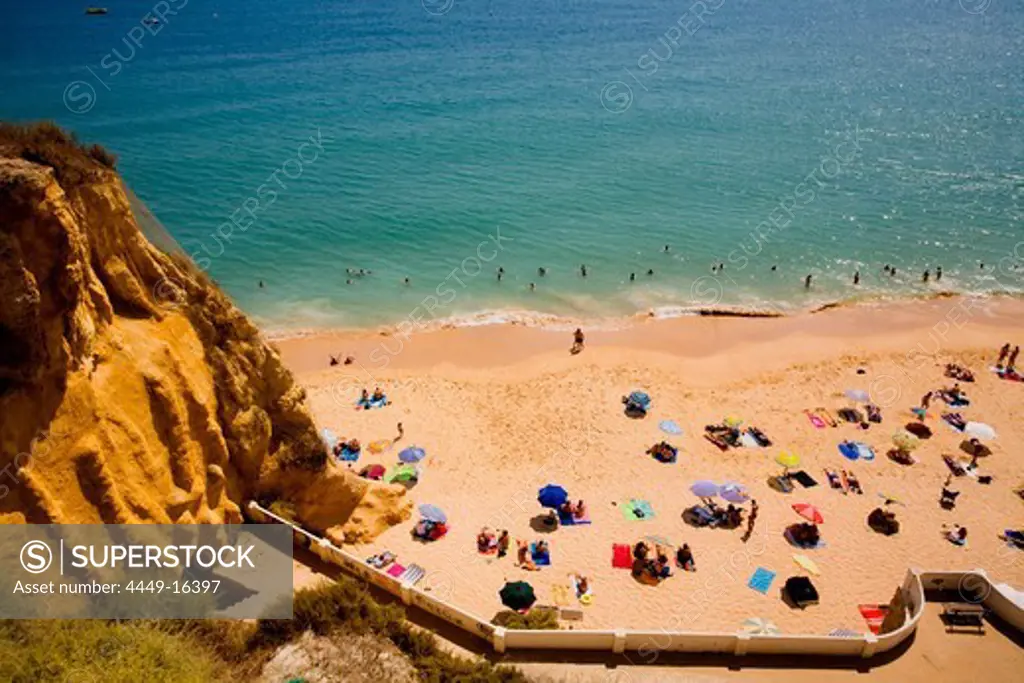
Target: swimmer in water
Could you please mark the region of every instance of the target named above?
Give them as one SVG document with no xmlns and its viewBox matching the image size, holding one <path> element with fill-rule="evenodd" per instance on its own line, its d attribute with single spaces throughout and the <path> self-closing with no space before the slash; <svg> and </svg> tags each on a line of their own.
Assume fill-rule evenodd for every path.
<svg viewBox="0 0 1024 683">
<path fill-rule="evenodd" d="M 629 280 L 631 281 L 635 281 L 635 273 L 630 273 Z"/>
<path fill-rule="evenodd" d="M 580 267 L 581 276 L 586 278 L 587 274 L 587 268 L 585 264 L 582 264 Z"/>
<path fill-rule="evenodd" d="M 860 276 L 859 271 L 856 271 L 854 275 L 853 282 L 854 285 L 859 285 L 860 280 Z"/>
<path fill-rule="evenodd" d="M 805 279 L 805 289 L 809 289 L 811 285 L 812 278 L 812 274 L 808 274 Z"/>
<path fill-rule="evenodd" d="M 538 270 L 538 275 L 542 277 L 545 276 L 547 271 L 544 267 L 539 267 Z"/>
<path fill-rule="evenodd" d="M 529 285 L 529 287 L 531 291 L 535 291 L 536 286 L 535 283 L 531 282 Z"/>
<path fill-rule="evenodd" d="M 654 274 L 654 273 L 653 269 L 648 269 L 647 274 L 649 276 L 653 276 Z"/>
<path fill-rule="evenodd" d="M 923 282 L 926 283 L 929 281 L 930 275 L 930 270 L 926 269 L 923 274 L 922 279 Z"/>
</svg>

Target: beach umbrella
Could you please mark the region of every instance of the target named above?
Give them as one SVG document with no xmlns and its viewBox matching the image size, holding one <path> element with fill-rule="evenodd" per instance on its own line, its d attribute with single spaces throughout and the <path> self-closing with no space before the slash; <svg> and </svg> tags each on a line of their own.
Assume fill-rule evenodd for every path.
<svg viewBox="0 0 1024 683">
<path fill-rule="evenodd" d="M 800 463 L 800 459 L 799 455 L 791 451 L 782 451 L 775 458 L 776 462 L 786 468 L 797 467 Z"/>
<path fill-rule="evenodd" d="M 409 481 L 418 478 L 419 474 L 418 470 L 412 464 L 402 464 L 393 469 L 386 478 L 387 483 Z"/>
<path fill-rule="evenodd" d="M 651 400 L 650 396 L 646 393 L 641 391 L 632 391 L 628 398 L 629 402 L 645 408 L 649 407 Z"/>
<path fill-rule="evenodd" d="M 389 439 L 380 439 L 372 442 L 368 445 L 368 449 L 373 453 L 378 454 L 389 449 L 393 445 L 393 441 Z"/>
<path fill-rule="evenodd" d="M 908 453 L 916 449 L 920 444 L 920 440 L 912 434 L 904 430 L 901 430 L 893 434 L 892 440 L 893 444 L 902 452 Z"/>
<path fill-rule="evenodd" d="M 415 446 L 402 450 L 399 454 L 399 460 L 404 463 L 414 463 L 418 462 L 424 458 L 426 454 L 424 449 Z"/>
<path fill-rule="evenodd" d="M 718 495 L 720 491 L 720 487 L 714 482 L 707 480 L 702 480 L 694 483 L 690 488 L 691 492 L 695 495 L 701 498 L 711 498 Z"/>
<path fill-rule="evenodd" d="M 965 434 L 983 440 L 992 440 L 997 438 L 997 434 L 993 427 L 987 424 L 978 422 L 967 422 L 963 430 Z"/>
<path fill-rule="evenodd" d="M 822 514 L 815 506 L 805 503 L 797 503 L 792 505 L 793 510 L 802 517 L 815 524 L 820 524 L 824 522 Z"/>
<path fill-rule="evenodd" d="M 743 419 L 735 415 L 729 415 L 722 421 L 726 426 L 734 429 L 739 427 L 743 423 Z"/>
<path fill-rule="evenodd" d="M 550 508 L 558 508 L 565 504 L 568 500 L 568 492 L 560 486 L 553 484 L 549 484 L 539 490 L 538 501 L 543 507 Z"/>
<path fill-rule="evenodd" d="M 499 595 L 503 604 L 513 610 L 523 610 L 528 608 L 534 604 L 536 597 L 532 586 L 528 583 L 521 581 L 506 583 L 504 587 L 499 591 Z"/>
<path fill-rule="evenodd" d="M 760 618 L 747 618 L 742 625 L 742 632 L 753 635 L 775 635 L 780 632 L 778 627 L 770 621 Z"/>
<path fill-rule="evenodd" d="M 868 403 L 870 399 L 868 392 L 860 389 L 848 389 L 844 391 L 844 395 L 852 401 L 860 403 Z"/>
<path fill-rule="evenodd" d="M 441 524 L 447 523 L 447 517 L 443 510 L 436 506 L 431 504 L 423 504 L 418 507 L 421 517 L 425 520 Z"/>
<path fill-rule="evenodd" d="M 382 465 L 377 464 L 366 467 L 362 471 L 360 475 L 370 479 L 380 479 L 385 474 L 385 469 Z"/>
<path fill-rule="evenodd" d="M 332 430 L 324 428 L 321 432 L 321 436 L 324 442 L 329 449 L 333 449 L 337 442 L 338 438 Z"/>
<path fill-rule="evenodd" d="M 731 482 L 721 485 L 719 495 L 728 502 L 737 504 L 746 502 L 751 498 L 743 485 Z"/>
<path fill-rule="evenodd" d="M 673 435 L 680 435 L 683 433 L 683 429 L 673 420 L 664 420 L 659 423 L 659 428 L 665 433 Z"/>
</svg>

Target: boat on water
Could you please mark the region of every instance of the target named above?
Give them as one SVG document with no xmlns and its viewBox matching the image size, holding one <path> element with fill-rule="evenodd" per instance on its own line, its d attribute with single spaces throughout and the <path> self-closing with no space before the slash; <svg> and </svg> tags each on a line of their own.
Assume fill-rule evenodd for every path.
<svg viewBox="0 0 1024 683">
<path fill-rule="evenodd" d="M 86 15 L 104 15 L 108 13 L 107 8 L 101 7 L 87 7 L 85 11 Z"/>
</svg>

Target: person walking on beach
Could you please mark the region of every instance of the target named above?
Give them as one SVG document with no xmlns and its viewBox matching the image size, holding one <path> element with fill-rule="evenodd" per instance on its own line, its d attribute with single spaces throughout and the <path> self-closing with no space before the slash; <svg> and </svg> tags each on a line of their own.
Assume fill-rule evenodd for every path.
<svg viewBox="0 0 1024 683">
<path fill-rule="evenodd" d="M 812 274 L 808 274 L 805 279 L 805 289 L 809 289 L 811 285 L 812 278 Z"/>
<path fill-rule="evenodd" d="M 752 535 L 759 508 L 756 499 L 751 499 L 751 509 L 747 521 L 747 528 L 742 538 L 742 542 L 747 542 Z"/>
<path fill-rule="evenodd" d="M 930 402 L 933 396 L 933 392 L 929 391 L 922 397 L 921 401 L 921 405 L 922 411 L 926 412 L 930 404 Z"/>
<path fill-rule="evenodd" d="M 581 264 L 580 268 L 580 272 L 582 277 L 587 277 L 587 268 L 585 264 Z"/>
<path fill-rule="evenodd" d="M 928 283 L 930 276 L 930 270 L 926 269 L 923 274 L 922 280 L 924 283 Z"/>
<path fill-rule="evenodd" d="M 856 271 L 853 278 L 853 282 L 854 286 L 859 285 L 860 279 L 860 275 L 859 271 Z"/>
<path fill-rule="evenodd" d="M 510 538 L 507 530 L 502 529 L 499 533 L 498 541 L 497 542 L 498 546 L 497 557 L 502 558 L 507 554 L 510 546 Z"/>
<path fill-rule="evenodd" d="M 936 281 L 941 281 L 942 277 L 942 268 L 941 266 L 937 266 L 936 271 Z"/>
<path fill-rule="evenodd" d="M 574 342 L 570 352 L 573 354 L 577 354 L 583 350 L 585 339 L 584 334 L 581 329 L 582 328 L 577 328 L 574 333 Z"/>
<path fill-rule="evenodd" d="M 404 428 L 402 422 L 397 422 L 397 428 L 398 436 L 394 439 L 395 443 L 404 437 Z"/>
<path fill-rule="evenodd" d="M 1015 365 L 1019 352 L 1019 346 L 1014 346 L 1013 350 L 1011 351 L 1007 361 L 1006 370 L 1009 372 L 1015 372 Z"/>
<path fill-rule="evenodd" d="M 1011 347 L 1009 343 L 1005 343 L 1000 349 L 999 356 L 997 362 L 997 367 L 1002 367 L 1003 363 L 1010 351 Z"/>
</svg>

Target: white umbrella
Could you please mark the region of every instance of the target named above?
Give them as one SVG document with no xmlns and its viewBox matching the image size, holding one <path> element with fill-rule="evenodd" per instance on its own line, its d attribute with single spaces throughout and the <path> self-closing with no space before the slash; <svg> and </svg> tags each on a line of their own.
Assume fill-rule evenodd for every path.
<svg viewBox="0 0 1024 683">
<path fill-rule="evenodd" d="M 976 438 L 986 440 L 992 440 L 997 438 L 997 434 L 993 427 L 987 424 L 978 422 L 967 422 L 964 428 L 964 433 Z"/>
<path fill-rule="evenodd" d="M 868 403 L 870 399 L 868 392 L 860 389 L 847 389 L 844 393 L 846 397 L 855 402 L 864 403 Z"/>
<path fill-rule="evenodd" d="M 778 627 L 773 622 L 761 618 L 747 618 L 742 625 L 742 632 L 755 635 L 774 635 L 780 632 Z"/>
</svg>

